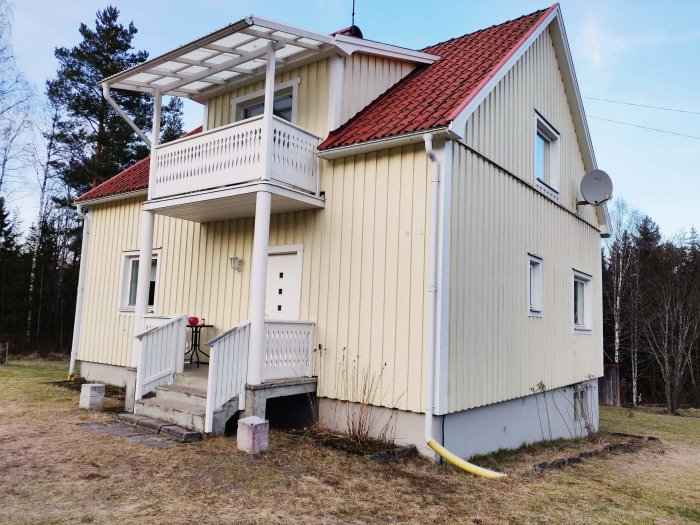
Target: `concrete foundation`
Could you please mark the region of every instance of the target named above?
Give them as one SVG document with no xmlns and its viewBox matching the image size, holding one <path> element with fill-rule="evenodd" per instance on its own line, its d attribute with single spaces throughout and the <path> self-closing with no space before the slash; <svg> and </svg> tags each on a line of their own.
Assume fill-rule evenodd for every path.
<svg viewBox="0 0 700 525">
<path fill-rule="evenodd" d="M 433 437 L 453 453 L 463 458 L 494 452 L 501 449 L 514 449 L 526 444 L 550 439 L 580 437 L 586 435 L 587 427 L 596 432 L 599 424 L 597 378 L 572 386 L 555 389 L 525 397 L 454 413 L 434 417 Z M 424 415 L 422 414 L 373 406 L 369 416 L 371 421 L 370 435 L 377 437 L 383 432 L 398 444 L 415 444 L 421 454 L 434 459 L 435 454 L 424 442 Z M 358 404 L 323 398 L 319 400 L 319 416 L 323 425 L 342 432 L 347 431 L 348 424 L 357 412 Z M 574 390 L 584 391 L 585 411 L 574 409 Z"/>
<path fill-rule="evenodd" d="M 267 450 L 269 445 L 269 421 L 255 416 L 251 416 L 239 420 L 237 434 L 237 448 L 249 454 L 254 455 Z"/>
</svg>

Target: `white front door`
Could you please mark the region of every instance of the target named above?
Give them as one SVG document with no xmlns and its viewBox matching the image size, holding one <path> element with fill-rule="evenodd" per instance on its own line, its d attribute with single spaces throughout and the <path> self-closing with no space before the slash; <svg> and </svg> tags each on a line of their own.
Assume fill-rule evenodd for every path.
<svg viewBox="0 0 700 525">
<path fill-rule="evenodd" d="M 284 251 L 286 247 L 270 247 L 270 252 L 268 256 L 267 287 L 265 315 L 267 319 L 280 320 L 299 320 L 301 292 L 301 266 L 302 258 L 300 249 L 294 248 L 289 248 L 290 251 Z"/>
</svg>

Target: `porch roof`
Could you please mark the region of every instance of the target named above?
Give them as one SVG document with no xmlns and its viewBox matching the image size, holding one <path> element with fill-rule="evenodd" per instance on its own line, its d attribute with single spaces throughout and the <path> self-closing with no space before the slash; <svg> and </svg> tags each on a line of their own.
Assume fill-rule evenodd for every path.
<svg viewBox="0 0 700 525">
<path fill-rule="evenodd" d="M 330 36 L 252 15 L 132 68 L 102 80 L 101 84 L 111 88 L 154 93 L 158 88 L 163 95 L 186 97 L 202 102 L 220 92 L 226 91 L 239 84 L 247 83 L 265 74 L 267 44 L 272 42 L 276 50 L 276 68 L 279 72 L 335 54 L 351 54 L 356 51 L 398 58 L 417 63 L 432 63 L 437 57 L 426 53 L 339 34 Z"/>
<path fill-rule="evenodd" d="M 252 77 L 265 72 L 266 64 L 265 56 L 268 42 L 273 42 L 277 49 L 276 56 L 278 71 L 335 50 L 333 37 L 251 15 L 241 20 L 125 71 L 104 79 L 100 82 L 112 88 L 150 92 L 160 89 L 163 95 L 180 96 L 203 100 L 224 86 L 228 88 L 239 81 L 247 81 Z"/>
</svg>

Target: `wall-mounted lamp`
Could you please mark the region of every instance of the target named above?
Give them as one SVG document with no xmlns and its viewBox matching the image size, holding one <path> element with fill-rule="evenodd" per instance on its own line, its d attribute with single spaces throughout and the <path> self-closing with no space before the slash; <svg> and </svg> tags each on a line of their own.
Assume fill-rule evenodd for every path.
<svg viewBox="0 0 700 525">
<path fill-rule="evenodd" d="M 230 256 L 230 261 L 231 267 L 234 271 L 241 272 L 242 268 L 242 259 L 235 255 L 231 257 Z"/>
</svg>

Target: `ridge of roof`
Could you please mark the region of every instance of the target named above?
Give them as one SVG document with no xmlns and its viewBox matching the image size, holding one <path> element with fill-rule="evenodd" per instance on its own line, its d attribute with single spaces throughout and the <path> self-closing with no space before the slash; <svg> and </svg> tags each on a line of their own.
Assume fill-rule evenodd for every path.
<svg viewBox="0 0 700 525">
<path fill-rule="evenodd" d="M 555 4 L 546 9 L 539 10 L 512 20 L 428 46 L 420 51 L 440 56 L 434 63 L 418 67 L 378 97 L 345 123 L 334 130 L 319 146 L 320 151 L 447 126 L 457 116 L 529 37 L 559 4 Z"/>
</svg>

